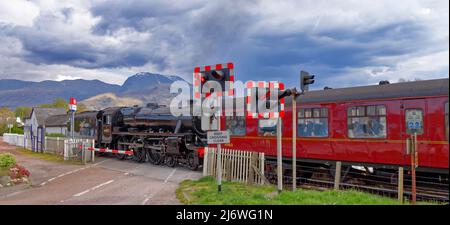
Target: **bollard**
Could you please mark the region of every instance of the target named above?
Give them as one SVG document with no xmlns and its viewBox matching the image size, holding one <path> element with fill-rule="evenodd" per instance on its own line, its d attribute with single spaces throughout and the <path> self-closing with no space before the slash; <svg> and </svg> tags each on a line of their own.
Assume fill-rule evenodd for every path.
<svg viewBox="0 0 450 225">
<path fill-rule="evenodd" d="M 93 151 L 91 151 L 91 160 L 93 164 L 95 161 L 95 152 Z M 93 139 L 92 142 L 92 148 L 95 148 L 95 139 Z"/>
</svg>

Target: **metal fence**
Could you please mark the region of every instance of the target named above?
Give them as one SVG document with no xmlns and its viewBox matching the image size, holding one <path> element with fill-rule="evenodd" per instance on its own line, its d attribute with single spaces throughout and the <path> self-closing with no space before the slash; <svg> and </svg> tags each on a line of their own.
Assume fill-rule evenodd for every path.
<svg viewBox="0 0 450 225">
<path fill-rule="evenodd" d="M 242 182 L 250 184 L 265 184 L 264 169 L 264 153 L 244 151 L 239 150 L 227 149 L 222 149 L 222 169 L 223 173 L 222 176 L 224 180 Z M 211 176 L 216 177 L 217 173 L 217 149 L 208 147 L 209 148 L 205 148 L 203 171 L 203 176 Z"/>
<path fill-rule="evenodd" d="M 91 151 L 83 151 L 89 147 L 95 147 L 94 139 L 74 139 L 58 137 L 45 137 L 42 150 L 39 150 L 39 152 L 51 154 L 55 154 L 67 160 L 83 160 L 84 162 L 91 161 L 93 156 Z M 32 143 L 33 139 L 20 134 L 3 133 L 3 141 L 9 144 L 24 148 L 32 151 Z"/>
</svg>

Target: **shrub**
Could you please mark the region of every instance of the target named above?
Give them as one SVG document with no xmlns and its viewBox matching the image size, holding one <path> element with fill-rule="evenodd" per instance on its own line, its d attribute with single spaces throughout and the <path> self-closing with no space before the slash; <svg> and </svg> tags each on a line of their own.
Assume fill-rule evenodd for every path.
<svg viewBox="0 0 450 225">
<path fill-rule="evenodd" d="M 25 177 L 29 177 L 30 176 L 30 172 L 24 167 L 17 164 L 15 166 L 10 168 L 9 170 L 10 172 L 9 174 L 11 179 L 14 180 L 21 179 Z"/>
<path fill-rule="evenodd" d="M 7 169 L 15 165 L 16 164 L 16 160 L 14 156 L 12 154 L 8 153 L 3 153 L 5 154 L 0 154 L 0 169 Z"/>
</svg>

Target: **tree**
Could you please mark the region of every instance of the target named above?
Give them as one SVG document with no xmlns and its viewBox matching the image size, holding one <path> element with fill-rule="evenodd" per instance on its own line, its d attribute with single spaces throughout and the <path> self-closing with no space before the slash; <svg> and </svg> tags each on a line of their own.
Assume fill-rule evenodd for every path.
<svg viewBox="0 0 450 225">
<path fill-rule="evenodd" d="M 29 117 L 31 113 L 32 109 L 32 107 L 22 106 L 24 107 L 17 107 L 14 112 L 15 116 L 15 117 L 19 117 L 23 121 L 25 117 Z"/>
<path fill-rule="evenodd" d="M 0 107 L 0 123 L 9 123 L 11 124 L 15 122 L 15 118 L 14 114 L 10 109 L 6 107 L 2 107 L 1 109 Z"/>
<path fill-rule="evenodd" d="M 55 98 L 53 102 L 54 103 L 48 104 L 43 104 L 39 105 L 39 107 L 46 108 L 66 108 L 64 109 L 68 110 L 68 102 L 62 98 Z"/>
<path fill-rule="evenodd" d="M 3 133 L 8 132 L 9 132 L 8 124 L 15 124 L 16 122 L 14 114 L 9 108 L 5 107 L 1 108 L 0 109 L 0 135 L 3 135 Z"/>
</svg>

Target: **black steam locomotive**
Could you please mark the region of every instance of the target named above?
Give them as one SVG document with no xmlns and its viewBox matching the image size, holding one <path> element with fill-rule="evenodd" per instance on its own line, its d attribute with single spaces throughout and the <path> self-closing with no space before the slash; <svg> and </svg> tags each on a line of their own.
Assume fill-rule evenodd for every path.
<svg viewBox="0 0 450 225">
<path fill-rule="evenodd" d="M 134 155 L 130 156 L 121 154 L 116 156 L 122 159 L 129 157 L 138 162 L 150 162 L 154 164 L 164 164 L 173 167 L 179 164 L 183 165 L 195 171 L 202 164 L 203 150 L 206 145 L 206 134 L 200 130 L 201 126 L 201 122 L 197 117 L 187 116 L 176 117 L 172 115 L 168 106 L 160 105 L 151 103 L 143 107 L 113 107 L 100 110 L 97 114 L 97 147 L 121 150 L 132 150 Z"/>
</svg>

